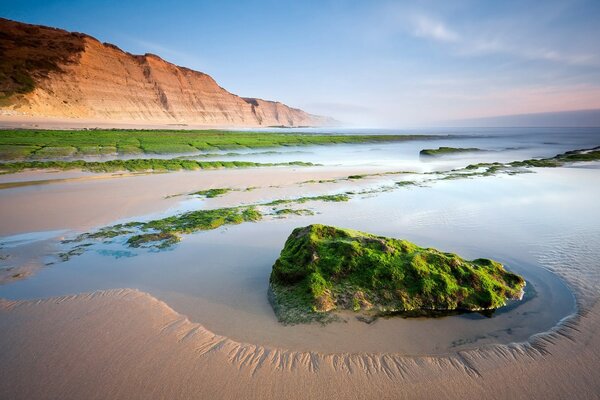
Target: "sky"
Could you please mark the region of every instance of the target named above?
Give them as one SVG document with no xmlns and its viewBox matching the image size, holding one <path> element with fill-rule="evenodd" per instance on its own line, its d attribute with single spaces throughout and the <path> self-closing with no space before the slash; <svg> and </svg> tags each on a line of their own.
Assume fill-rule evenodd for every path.
<svg viewBox="0 0 600 400">
<path fill-rule="evenodd" d="M 221 86 L 238 95 L 281 101 L 312 113 L 326 115 L 355 126 L 387 127 L 440 125 L 447 121 L 516 114 L 539 113 L 600 108 L 600 0 L 532 1 L 527 0 L 481 1 L 460 0 L 446 1 L 311 0 L 295 1 L 271 0 L 251 1 L 53 0 L 0 0 L 0 16 L 24 22 L 47 25 L 86 33 L 135 54 L 154 53 L 171 62 L 210 74 Z"/>
</svg>

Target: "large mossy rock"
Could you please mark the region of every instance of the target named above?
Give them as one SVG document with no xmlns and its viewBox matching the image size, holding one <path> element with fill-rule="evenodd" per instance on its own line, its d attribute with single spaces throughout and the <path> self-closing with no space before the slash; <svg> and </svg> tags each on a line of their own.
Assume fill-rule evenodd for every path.
<svg viewBox="0 0 600 400">
<path fill-rule="evenodd" d="M 331 320 L 333 310 L 347 309 L 372 314 L 426 310 L 448 311 L 457 310 L 487 310 L 503 307 L 508 299 L 520 299 L 526 282 L 519 275 L 506 271 L 500 263 L 487 259 L 465 260 L 457 255 L 419 247 L 408 241 L 382 237 L 356 231 L 321 225 L 310 225 L 293 231 L 287 240 L 278 260 L 274 264 L 270 279 L 270 299 L 279 320 L 284 324 Z"/>
</svg>

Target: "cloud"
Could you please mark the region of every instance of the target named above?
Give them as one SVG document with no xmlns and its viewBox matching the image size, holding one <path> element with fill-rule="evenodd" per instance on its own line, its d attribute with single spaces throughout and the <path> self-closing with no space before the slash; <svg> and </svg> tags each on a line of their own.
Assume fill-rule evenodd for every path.
<svg viewBox="0 0 600 400">
<path fill-rule="evenodd" d="M 417 10 L 408 10 L 404 8 L 387 8 L 388 15 L 386 20 L 391 21 L 394 28 L 383 26 L 378 27 L 392 35 L 398 33 L 398 26 L 407 25 L 404 31 L 415 37 L 426 39 L 446 44 L 456 56 L 471 56 L 495 54 L 512 56 L 524 60 L 546 61 L 575 66 L 600 66 L 600 57 L 596 51 L 574 50 L 577 46 L 561 46 L 549 42 L 554 39 L 546 38 L 532 27 L 517 20 L 492 21 L 488 24 L 483 24 L 477 21 L 472 21 L 466 25 L 452 26 L 439 17 Z"/>
<path fill-rule="evenodd" d="M 444 42 L 456 42 L 460 40 L 460 36 L 455 32 L 451 30 L 441 22 L 424 15 L 417 15 L 412 18 L 413 30 L 413 34 L 418 37 L 422 37 Z"/>
<path fill-rule="evenodd" d="M 596 54 L 590 53 L 575 53 L 525 44 L 516 44 L 512 41 L 508 39 L 492 38 L 479 38 L 472 40 L 466 40 L 462 42 L 457 47 L 457 54 L 463 56 L 467 56 L 493 54 L 502 54 L 509 55 L 526 60 L 534 60 L 549 61 L 563 64 L 579 66 L 600 66 L 600 59 Z"/>
</svg>

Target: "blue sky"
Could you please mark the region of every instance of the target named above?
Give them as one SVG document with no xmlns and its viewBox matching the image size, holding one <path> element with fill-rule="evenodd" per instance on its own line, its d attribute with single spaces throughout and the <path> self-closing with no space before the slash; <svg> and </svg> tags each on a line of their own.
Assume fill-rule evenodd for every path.
<svg viewBox="0 0 600 400">
<path fill-rule="evenodd" d="M 6 18 L 84 32 L 134 53 L 155 53 L 172 62 L 208 73 L 222 86 L 235 94 L 278 100 L 314 113 L 324 114 L 360 126 L 393 126 L 434 125 L 448 120 L 512 114 L 600 108 L 600 1 L 358 1 L 327 0 L 315 1 L 173 1 L 0 0 L 0 15 Z"/>
</svg>

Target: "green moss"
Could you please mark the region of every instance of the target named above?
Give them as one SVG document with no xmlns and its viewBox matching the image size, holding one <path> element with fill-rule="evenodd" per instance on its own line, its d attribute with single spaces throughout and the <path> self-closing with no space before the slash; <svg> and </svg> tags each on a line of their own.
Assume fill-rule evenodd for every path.
<svg viewBox="0 0 600 400">
<path fill-rule="evenodd" d="M 160 232 L 156 233 L 148 233 L 131 236 L 127 241 L 128 246 L 135 248 L 144 247 L 154 247 L 160 249 L 167 248 L 179 242 L 180 238 L 177 234 L 170 232 Z"/>
<path fill-rule="evenodd" d="M 198 231 L 215 229 L 225 225 L 234 225 L 246 222 L 255 222 L 263 219 L 263 214 L 256 208 L 282 204 L 295 203 L 303 203 L 309 201 L 345 201 L 349 199 L 349 195 L 322 195 L 324 196 L 306 197 L 295 199 L 278 200 L 265 204 L 259 204 L 235 207 L 192 211 L 160 219 L 143 222 L 131 222 L 102 228 L 97 231 L 82 234 L 75 238 L 63 241 L 64 244 L 71 243 L 76 243 L 88 240 L 108 240 L 121 237 L 128 237 L 126 244 L 131 247 L 147 247 L 166 248 L 178 242 L 170 234 L 177 235 L 194 233 Z M 289 208 L 277 209 L 273 208 L 274 212 L 266 214 L 282 217 L 288 215 L 314 215 L 313 211 L 306 209 L 293 209 Z M 153 242 L 148 246 L 141 246 L 147 242 Z"/>
<path fill-rule="evenodd" d="M 304 197 L 289 199 L 280 199 L 269 202 L 261 205 L 268 206 L 274 206 L 283 204 L 294 203 L 298 203 L 300 204 L 312 201 L 337 202 L 347 202 L 351 197 L 347 194 L 334 194 L 332 195 L 308 196 Z"/>
<path fill-rule="evenodd" d="M 69 157 L 73 155 L 77 152 L 77 148 L 70 146 L 46 146 L 34 152 L 32 156 L 34 158 L 60 158 Z"/>
<path fill-rule="evenodd" d="M 464 148 L 444 147 L 440 147 L 436 149 L 424 149 L 420 151 L 420 156 L 437 156 L 449 154 L 453 154 L 467 152 L 473 152 L 482 151 L 481 149 L 475 148 Z"/>
<path fill-rule="evenodd" d="M 418 184 L 418 183 L 414 181 L 402 180 L 404 181 L 399 181 L 395 182 L 395 185 L 401 187 L 413 186 L 417 186 Z"/>
<path fill-rule="evenodd" d="M 233 190 L 234 189 L 226 188 L 212 188 L 214 189 L 203 190 L 192 193 L 192 195 L 205 196 L 203 197 L 209 198 L 213 198 L 221 196 Z"/>
<path fill-rule="evenodd" d="M 270 280 L 273 303 L 279 320 L 284 323 L 295 323 L 319 320 L 318 314 L 328 313 L 336 309 L 362 310 L 366 312 L 383 313 L 422 310 L 482 310 L 502 307 L 508 299 L 520 298 L 525 282 L 521 277 L 505 270 L 500 263 L 485 259 L 467 261 L 454 254 L 423 248 L 407 241 L 382 237 L 319 224 L 293 230 L 273 268 Z"/>
<path fill-rule="evenodd" d="M 77 160 L 73 161 L 27 161 L 4 163 L 0 163 L 0 171 L 7 173 L 13 173 L 29 169 L 52 169 L 65 170 L 80 169 L 85 171 L 98 172 L 107 172 L 128 171 L 132 172 L 155 171 L 171 171 L 205 169 L 240 168 L 281 166 L 312 166 L 313 164 L 299 161 L 280 163 L 261 163 L 241 161 L 232 161 L 228 162 L 220 161 L 207 161 L 201 162 L 192 160 L 180 159 L 131 159 L 127 160 L 114 160 L 101 162 Z"/>
<path fill-rule="evenodd" d="M 600 147 L 596 147 L 591 149 L 585 149 L 569 151 L 549 158 L 534 159 L 530 159 L 519 161 L 515 161 L 505 164 L 496 162 L 492 163 L 484 163 L 470 164 L 462 170 L 474 170 L 485 169 L 477 174 L 486 176 L 495 174 L 502 171 L 509 173 L 515 173 L 514 168 L 529 168 L 533 167 L 542 168 L 550 168 L 559 167 L 569 163 L 578 162 L 585 162 L 600 161 Z"/>
<path fill-rule="evenodd" d="M 557 156 L 558 159 L 563 162 L 575 162 L 596 161 L 600 161 L 600 146 L 590 149 L 583 149 L 579 150 L 569 151 Z"/>
<path fill-rule="evenodd" d="M 88 247 L 92 244 L 90 243 L 85 243 L 76 246 L 66 252 L 59 253 L 58 256 L 61 261 L 65 262 L 69 260 L 74 256 L 78 256 L 84 253 L 87 247 Z"/>
<path fill-rule="evenodd" d="M 103 146 L 97 145 L 90 145 L 88 146 L 79 146 L 77 149 L 77 155 L 95 156 L 116 154 L 118 149 L 114 146 L 107 145 Z"/>
<path fill-rule="evenodd" d="M 300 209 L 285 208 L 281 209 L 276 209 L 275 212 L 276 215 L 281 217 L 290 215 L 307 216 L 314 215 L 314 212 L 310 210 L 306 209 Z"/>
<path fill-rule="evenodd" d="M 63 244 L 80 242 L 90 240 L 108 240 L 121 237 L 127 237 L 126 244 L 130 247 L 150 247 L 162 249 L 170 247 L 180 241 L 180 235 L 192 233 L 198 231 L 215 229 L 224 225 L 233 225 L 245 222 L 253 222 L 262 219 L 262 214 L 252 206 L 246 206 L 208 210 L 198 210 L 146 222 L 133 222 L 106 227 L 94 232 L 82 234 L 74 239 L 63 241 Z"/>
<path fill-rule="evenodd" d="M 431 139 L 439 136 L 427 135 L 338 135 L 299 133 L 222 131 L 218 130 L 113 130 L 42 130 L 21 129 L 17 130 L 0 130 L 0 155 L 5 154 L 0 160 L 9 161 L 17 159 L 2 150 L 2 146 L 30 146 L 43 147 L 62 146 L 80 148 L 89 148 L 97 146 L 109 146 L 116 149 L 119 154 L 143 153 L 150 154 L 167 154 L 215 151 L 219 150 L 269 148 L 273 147 L 340 144 L 386 142 Z M 25 81 L 21 86 L 29 91 L 29 87 Z"/>
<path fill-rule="evenodd" d="M 140 225 L 141 230 L 152 230 L 160 232 L 168 232 L 181 234 L 186 233 L 191 233 L 202 230 L 208 230 L 215 229 L 224 225 L 239 224 L 243 222 L 259 221 L 263 215 L 253 207 L 248 207 L 238 207 L 191 211 L 186 213 L 144 223 Z"/>
<path fill-rule="evenodd" d="M 12 159 L 17 160 L 24 159 L 28 157 L 40 148 L 39 146 L 19 145 L 6 145 L 4 146 L 0 146 L 0 160 L 7 159 Z"/>
</svg>

